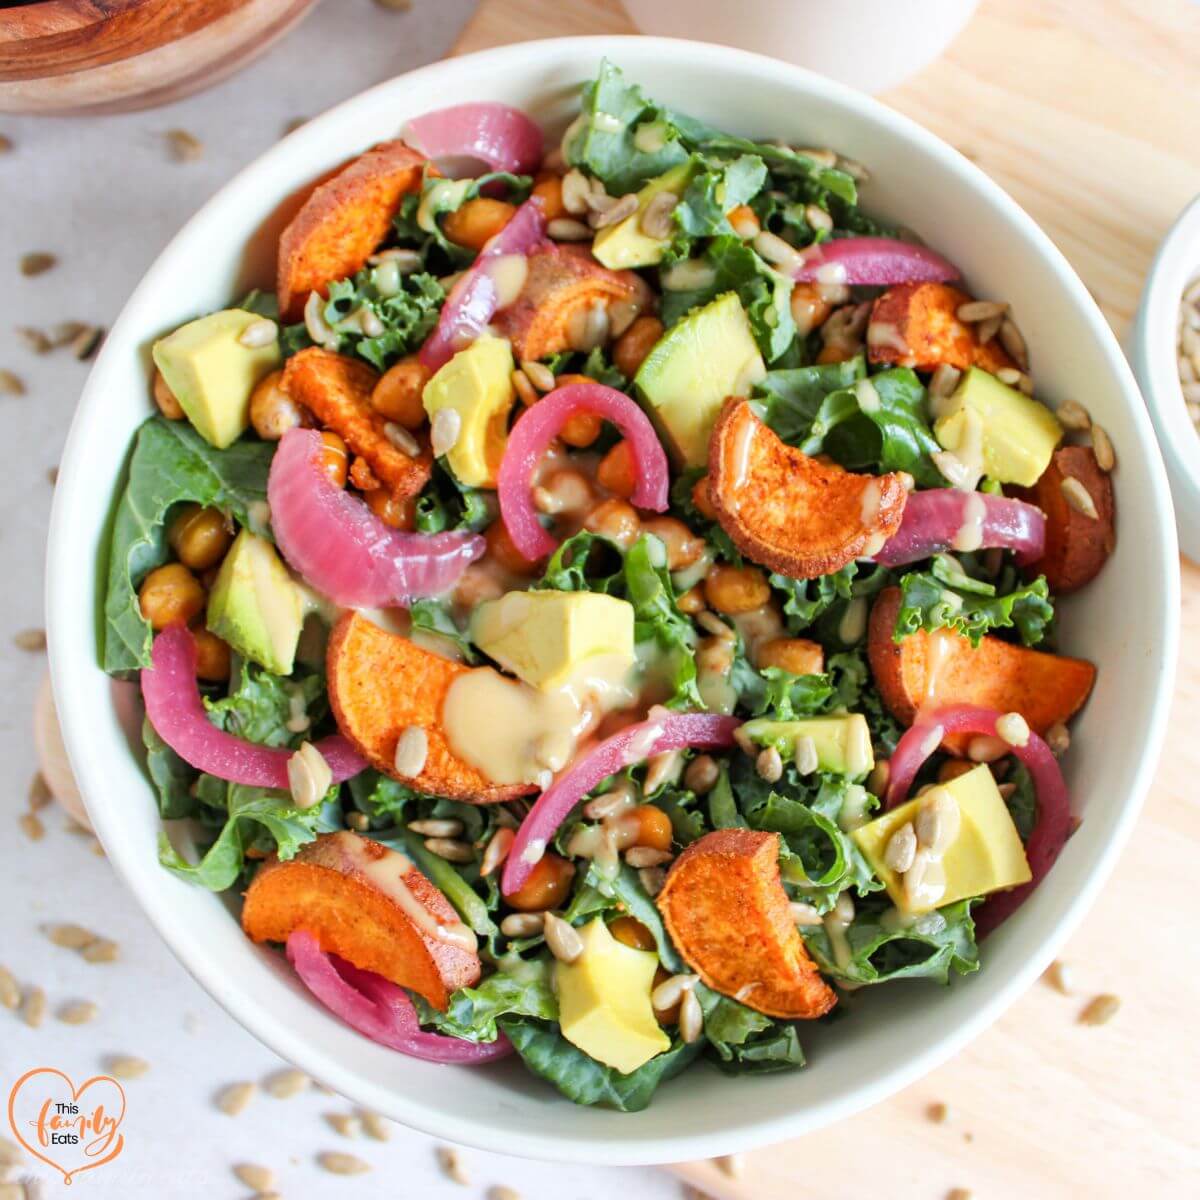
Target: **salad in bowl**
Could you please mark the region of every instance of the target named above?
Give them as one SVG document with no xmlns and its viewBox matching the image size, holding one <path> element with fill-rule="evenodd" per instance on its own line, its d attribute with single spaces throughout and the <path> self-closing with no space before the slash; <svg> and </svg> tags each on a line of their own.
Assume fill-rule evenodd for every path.
<svg viewBox="0 0 1200 1200">
<path fill-rule="evenodd" d="M 991 932 L 1045 879 L 1074 825 L 1059 762 L 1097 667 L 1055 651 L 1055 598 L 1087 585 L 1114 549 L 1113 446 L 1081 405 L 1045 406 L 1008 304 L 974 296 L 952 261 L 857 204 L 866 168 L 829 150 L 735 137 L 660 105 L 606 61 L 558 145 L 516 108 L 480 101 L 426 113 L 313 186 L 279 238 L 275 293 L 254 292 L 167 332 L 153 344 L 155 413 L 136 433 L 108 550 L 103 663 L 114 676 L 140 679 L 146 760 L 163 819 L 197 822 L 201 854 L 187 858 L 162 836 L 161 866 L 201 887 L 234 894 L 246 937 L 277 950 L 316 999 L 361 1034 L 403 1055 L 480 1067 L 512 1054 L 576 1103 L 641 1110 L 659 1085 L 701 1059 L 734 1074 L 801 1068 L 807 1027 L 837 1019 L 854 991 L 906 979 L 942 983 L 978 970 Z"/>
</svg>

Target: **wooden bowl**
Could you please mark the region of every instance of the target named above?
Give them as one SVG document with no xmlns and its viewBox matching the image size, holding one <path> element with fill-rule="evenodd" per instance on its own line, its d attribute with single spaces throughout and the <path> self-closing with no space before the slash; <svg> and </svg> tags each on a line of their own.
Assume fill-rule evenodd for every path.
<svg viewBox="0 0 1200 1200">
<path fill-rule="evenodd" d="M 176 99 L 217 82 L 250 61 L 304 16 L 316 0 L 46 0 L 0 8 L 0 113 L 108 113 L 152 106 Z"/>
</svg>

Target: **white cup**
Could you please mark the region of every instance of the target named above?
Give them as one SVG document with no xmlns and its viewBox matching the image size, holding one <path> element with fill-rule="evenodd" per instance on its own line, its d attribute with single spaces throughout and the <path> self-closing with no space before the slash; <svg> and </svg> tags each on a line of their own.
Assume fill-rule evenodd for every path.
<svg viewBox="0 0 1200 1200">
<path fill-rule="evenodd" d="M 900 83 L 937 57 L 965 26 L 973 14 L 979 0 L 672 0 L 624 0 L 625 7 L 638 29 L 645 34 L 696 39 L 752 50 L 791 62 L 872 94 Z"/>
</svg>

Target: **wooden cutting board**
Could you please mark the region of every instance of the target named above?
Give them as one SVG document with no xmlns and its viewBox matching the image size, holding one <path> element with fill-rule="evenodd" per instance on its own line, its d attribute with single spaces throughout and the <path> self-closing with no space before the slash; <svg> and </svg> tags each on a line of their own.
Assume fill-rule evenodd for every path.
<svg viewBox="0 0 1200 1200">
<path fill-rule="evenodd" d="M 795 1142 L 744 1156 L 736 1179 L 707 1163 L 683 1164 L 677 1170 L 704 1192 L 724 1200 L 855 1200 L 882 1194 L 893 1200 L 937 1200 L 958 1186 L 977 1197 L 1185 1196 L 1200 1189 L 1200 1136 L 1194 1110 L 1200 1097 L 1200 971 L 1195 960 L 1194 877 L 1200 858 L 1200 740 L 1191 723 L 1200 717 L 1200 569 L 1185 562 L 1181 662 L 1170 736 L 1146 811 L 1103 897 L 1065 950 L 1079 992 L 1069 998 L 1040 983 L 958 1058 L 877 1108 Z M 946 56 L 882 99 L 959 147 L 982 166 L 1034 216 L 1067 255 L 1122 338 L 1128 330 L 1153 251 L 1178 212 L 1200 189 L 1200 4 L 1180 0 L 987 0 Z M 534 37 L 635 32 L 616 0 L 485 0 L 457 43 L 459 53 Z M 1081 1026 L 1076 1018 L 1091 996 L 1106 991 L 1121 997 L 1120 1013 L 1104 1027 Z M 949 1105 L 948 1119 L 937 1124 L 926 1113 L 935 1102 Z"/>
</svg>

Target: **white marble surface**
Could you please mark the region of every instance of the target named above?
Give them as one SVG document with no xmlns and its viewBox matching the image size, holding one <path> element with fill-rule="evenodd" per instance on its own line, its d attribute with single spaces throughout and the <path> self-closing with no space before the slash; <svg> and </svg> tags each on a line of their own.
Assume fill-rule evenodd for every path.
<svg viewBox="0 0 1200 1200">
<path fill-rule="evenodd" d="M 238 1197 L 248 1192 L 230 1173 L 235 1162 L 261 1163 L 277 1171 L 279 1192 L 289 1200 L 314 1197 L 483 1197 L 497 1184 L 513 1188 L 526 1200 L 597 1200 L 620 1192 L 628 1200 L 679 1200 L 682 1186 L 664 1173 L 642 1169 L 561 1167 L 463 1151 L 469 1185 L 451 1183 L 437 1168 L 434 1141 L 394 1127 L 388 1144 L 339 1136 L 322 1114 L 350 1111 L 347 1102 L 313 1091 L 286 1101 L 260 1094 L 239 1118 L 226 1117 L 212 1105 L 216 1091 L 233 1080 L 261 1080 L 283 1064 L 222 1012 L 182 970 L 86 839 L 66 831 L 63 813 L 45 809 L 46 836 L 35 845 L 17 830 L 34 766 L 29 710 L 45 661 L 12 645 L 14 632 L 41 626 L 43 554 L 52 490 L 46 473 L 55 463 L 87 369 L 65 350 L 36 357 L 14 335 L 17 324 L 44 327 L 69 318 L 110 325 L 131 288 L 177 227 L 228 177 L 274 141 L 291 118 L 314 114 L 368 85 L 444 54 L 472 6 L 471 0 L 417 0 L 412 14 L 388 15 L 368 0 L 326 0 L 299 29 L 244 73 L 209 92 L 156 111 L 90 119 L 23 119 L 0 116 L 0 132 L 13 140 L 14 150 L 0 157 L 0 365 L 24 379 L 26 396 L 1 396 L 0 540 L 5 583 L 0 589 L 0 753 L 5 785 L 0 801 L 0 959 L 24 984 L 44 987 L 51 1011 L 40 1028 L 32 1029 L 0 1007 L 0 1113 L 13 1080 L 33 1066 L 56 1066 L 79 1081 L 102 1069 L 111 1054 L 136 1054 L 151 1063 L 146 1077 L 127 1084 L 126 1148 L 115 1162 L 78 1177 L 69 1194 L 52 1172 L 27 1157 L 18 1169 L 42 1179 L 46 1197 L 78 1193 L 93 1197 Z M 40 924 L 76 921 L 120 942 L 120 961 L 94 965 L 44 939 Z M 371 1163 L 371 1173 L 344 1179 L 317 1170 L 317 1152 L 348 1151 Z M 199 162 L 172 162 L 164 135 L 171 128 L 186 128 L 205 143 Z M 52 1015 L 66 1001 L 89 998 L 100 1006 L 94 1024 L 65 1026 Z M 30 280 L 17 273 L 18 257 L 34 249 L 58 255 L 56 269 Z M 93 566 L 79 563 L 81 586 Z"/>
</svg>

